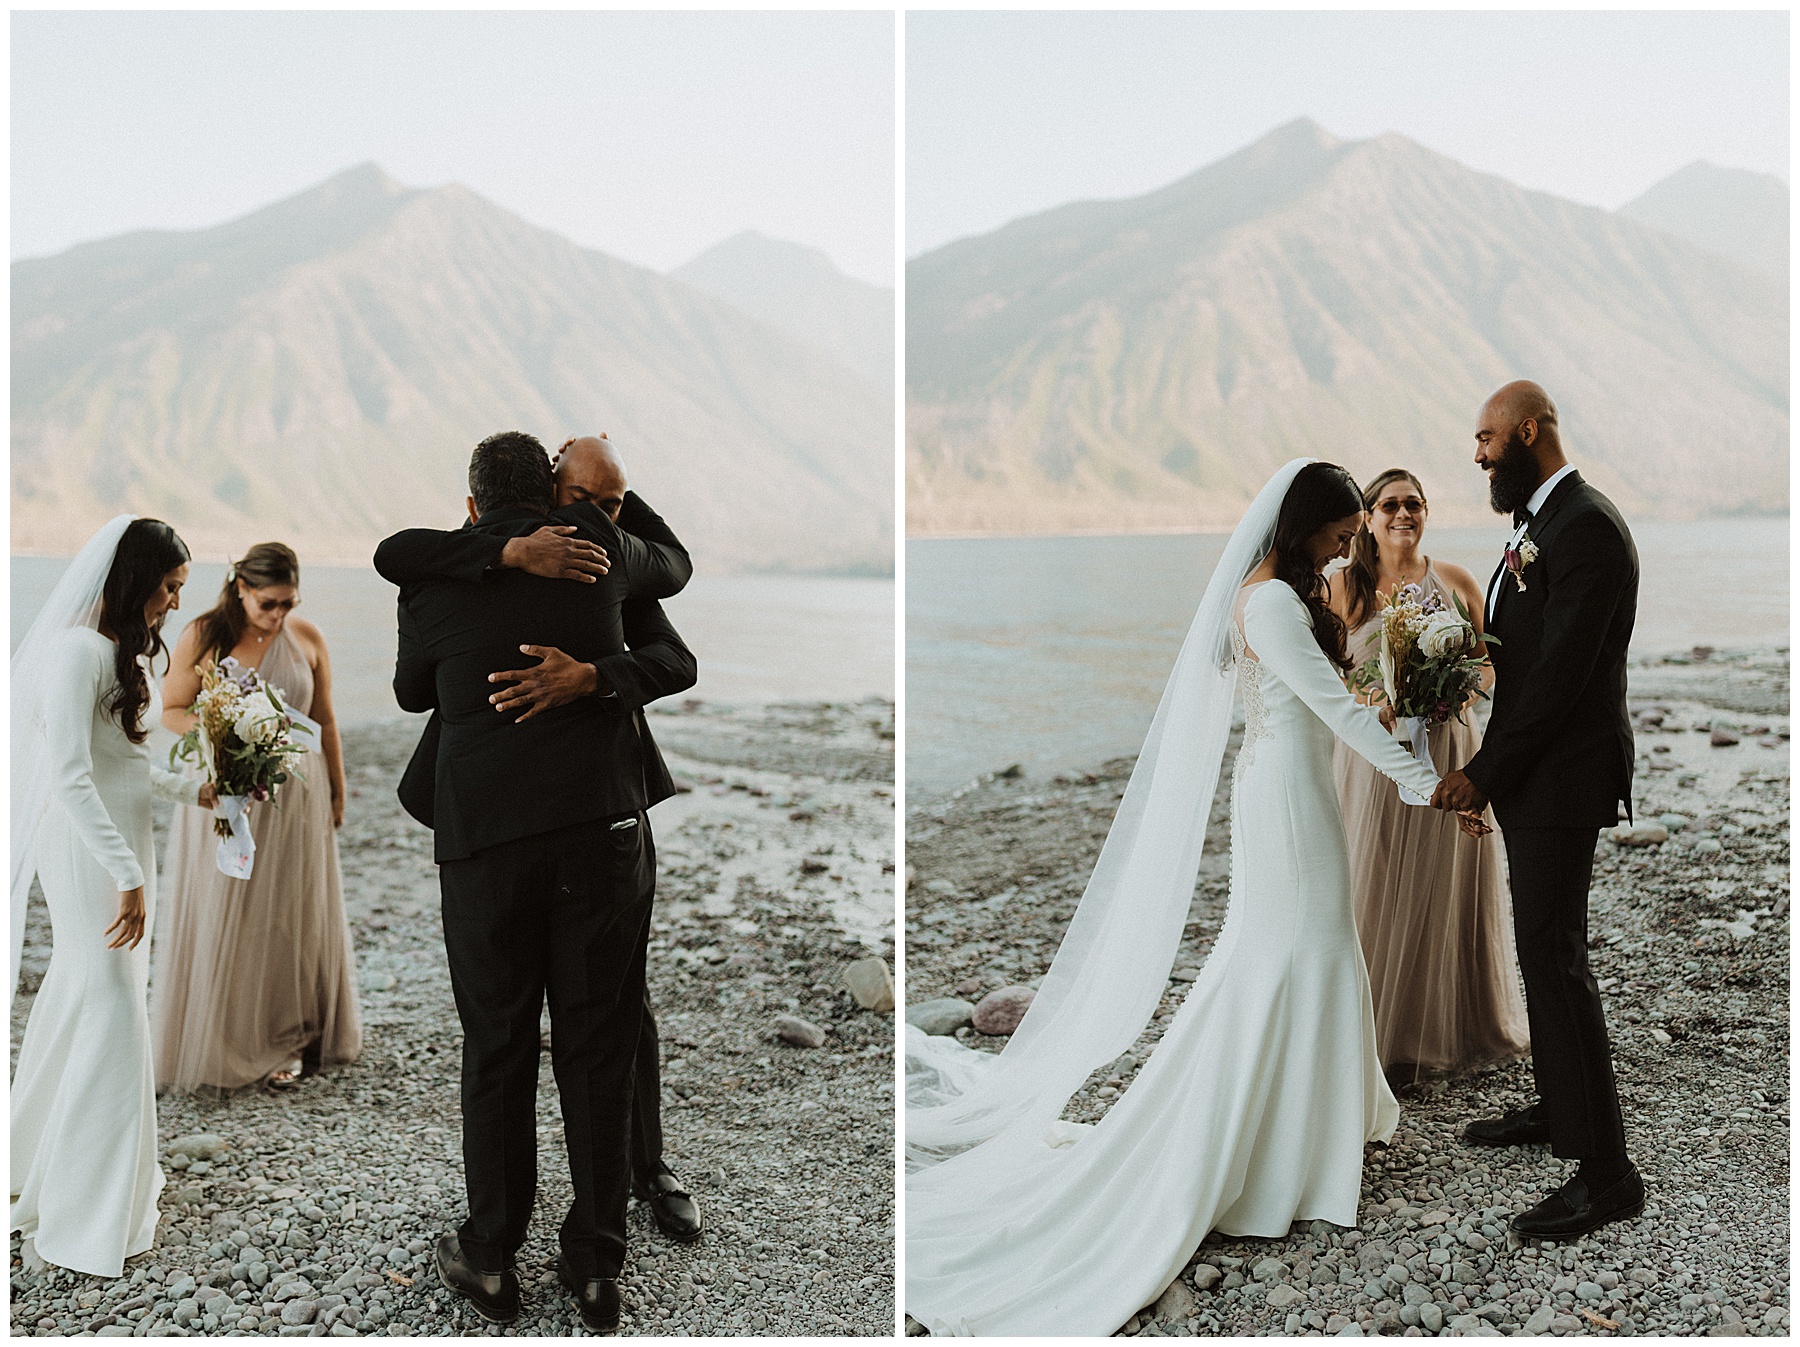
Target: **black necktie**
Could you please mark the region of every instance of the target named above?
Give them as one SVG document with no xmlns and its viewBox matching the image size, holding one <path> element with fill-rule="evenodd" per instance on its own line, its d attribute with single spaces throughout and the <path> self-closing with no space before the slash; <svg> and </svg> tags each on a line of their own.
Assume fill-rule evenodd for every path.
<svg viewBox="0 0 1800 1347">
<path fill-rule="evenodd" d="M 1516 527 L 1528 524 L 1534 517 L 1529 510 L 1521 508 L 1513 512 L 1513 521 Z"/>
</svg>

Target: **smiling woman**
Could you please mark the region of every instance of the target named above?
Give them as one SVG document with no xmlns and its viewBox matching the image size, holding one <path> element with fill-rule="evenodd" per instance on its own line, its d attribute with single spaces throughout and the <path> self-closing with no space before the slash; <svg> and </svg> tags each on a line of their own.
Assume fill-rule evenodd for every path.
<svg viewBox="0 0 1800 1347">
<path fill-rule="evenodd" d="M 1468 835 L 1449 815 L 1409 808 L 1360 758 L 1340 746 L 1333 765 L 1349 848 L 1358 935 L 1367 967 L 1381 1061 L 1393 1088 L 1514 1058 L 1528 1051 L 1528 1034 L 1513 947 L 1510 902 L 1501 872 L 1498 837 Z M 1429 511 L 1424 486 L 1412 472 L 1396 467 L 1378 474 L 1363 491 L 1367 525 L 1357 534 L 1349 565 L 1331 579 L 1331 602 L 1350 630 L 1350 659 L 1359 668 L 1377 655 L 1381 640 L 1380 605 L 1404 585 L 1416 585 L 1452 610 L 1461 605 L 1479 636 L 1483 628 L 1483 595 L 1474 575 L 1459 565 L 1431 558 L 1422 549 Z M 1459 714 L 1427 731 L 1430 759 L 1441 776 L 1467 764 L 1482 743 L 1472 701 Z M 1492 668 L 1484 671 L 1484 686 L 1492 686 Z"/>
</svg>

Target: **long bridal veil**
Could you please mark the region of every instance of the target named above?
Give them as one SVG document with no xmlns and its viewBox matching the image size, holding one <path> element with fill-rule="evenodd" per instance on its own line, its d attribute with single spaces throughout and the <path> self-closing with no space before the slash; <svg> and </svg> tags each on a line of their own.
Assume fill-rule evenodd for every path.
<svg viewBox="0 0 1800 1347">
<path fill-rule="evenodd" d="M 122 513 L 98 530 L 70 563 L 11 658 L 11 986 L 18 989 L 30 888 L 37 866 L 37 833 L 50 797 L 50 756 L 43 716 L 45 687 L 43 680 L 50 650 L 65 631 L 78 626 L 98 627 L 104 586 L 121 538 L 135 516 Z"/>
<path fill-rule="evenodd" d="M 1094 1070 L 1116 1059 L 1135 1042 L 1156 1009 L 1175 959 L 1198 874 L 1206 828 L 1231 726 L 1236 677 L 1229 634 L 1239 589 L 1271 549 L 1280 506 L 1294 477 L 1312 459 L 1291 460 L 1267 481 L 1232 535 L 1204 593 L 1077 911 L 1031 1006 L 1002 1053 L 995 1055 L 966 1048 L 953 1040 L 907 1027 L 905 1140 L 910 1183 L 931 1181 L 936 1163 L 997 1137 L 1041 1138 L 1048 1135 L 1068 1100 Z"/>
</svg>

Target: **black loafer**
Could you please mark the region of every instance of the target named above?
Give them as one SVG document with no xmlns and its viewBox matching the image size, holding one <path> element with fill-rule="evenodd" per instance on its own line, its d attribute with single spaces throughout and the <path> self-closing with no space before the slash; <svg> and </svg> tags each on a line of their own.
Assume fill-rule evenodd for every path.
<svg viewBox="0 0 1800 1347">
<path fill-rule="evenodd" d="M 447 1233 L 437 1240 L 434 1261 L 439 1278 L 446 1288 L 466 1298 L 481 1317 L 492 1324 L 510 1324 L 520 1316 L 521 1300 L 516 1273 L 510 1269 L 495 1273 L 482 1272 L 466 1258 L 457 1236 Z"/>
<path fill-rule="evenodd" d="M 1522 1238 L 1565 1239 L 1578 1237 L 1610 1222 L 1634 1217 L 1642 1213 L 1645 1205 L 1645 1191 L 1642 1178 L 1634 1166 L 1599 1192 L 1590 1194 L 1585 1183 L 1578 1177 L 1574 1177 L 1532 1209 L 1513 1218 L 1510 1228 Z"/>
<path fill-rule="evenodd" d="M 1549 1144 L 1552 1139 L 1548 1124 L 1536 1118 L 1532 1108 L 1510 1113 L 1500 1118 L 1479 1120 L 1467 1124 L 1463 1132 L 1463 1138 L 1470 1143 L 1494 1147 L 1505 1147 L 1538 1144 Z"/>
<path fill-rule="evenodd" d="M 664 1173 L 652 1180 L 649 1188 L 635 1188 L 634 1196 L 649 1207 L 658 1226 L 669 1237 L 680 1243 L 692 1243 L 704 1234 L 704 1223 L 696 1202 L 681 1186 L 674 1174 Z"/>
<path fill-rule="evenodd" d="M 616 1278 L 577 1277 L 565 1254 L 558 1258 L 558 1273 L 564 1287 L 574 1296 L 582 1323 L 591 1332 L 603 1335 L 616 1334 L 620 1320 L 620 1299 Z"/>
</svg>

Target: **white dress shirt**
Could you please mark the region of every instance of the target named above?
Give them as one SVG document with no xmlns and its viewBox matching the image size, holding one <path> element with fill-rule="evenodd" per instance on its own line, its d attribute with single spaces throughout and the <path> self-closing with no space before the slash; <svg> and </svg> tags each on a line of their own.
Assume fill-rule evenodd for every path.
<svg viewBox="0 0 1800 1347">
<path fill-rule="evenodd" d="M 1526 504 L 1525 508 L 1528 515 L 1534 516 L 1540 511 L 1555 487 L 1562 479 L 1575 470 L 1571 463 L 1566 465 L 1541 483 Z M 1501 583 L 1508 578 L 1510 573 L 1503 567 L 1495 574 L 1487 598 L 1487 614 L 1490 621 L 1497 603 Z M 1507 544 L 1507 551 L 1518 547 L 1531 523 L 1529 519 L 1517 527 Z"/>
</svg>

